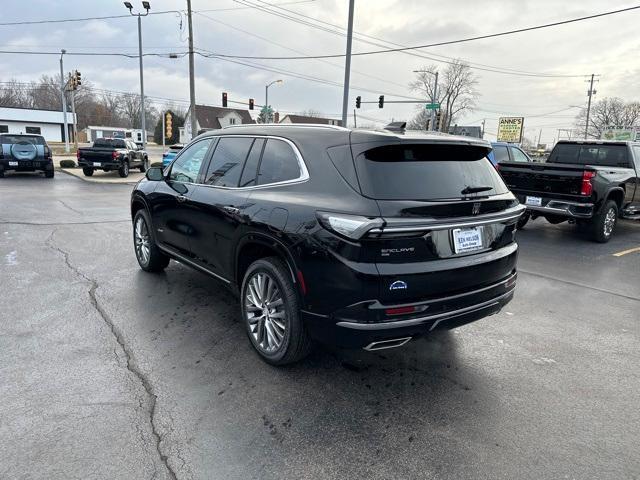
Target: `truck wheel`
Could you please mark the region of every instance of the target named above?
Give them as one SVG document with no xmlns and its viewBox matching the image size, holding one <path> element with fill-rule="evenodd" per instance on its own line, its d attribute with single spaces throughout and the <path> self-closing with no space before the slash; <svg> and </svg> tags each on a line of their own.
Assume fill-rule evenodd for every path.
<svg viewBox="0 0 640 480">
<path fill-rule="evenodd" d="M 599 243 L 605 243 L 609 241 L 612 235 L 616 225 L 618 216 L 618 207 L 615 201 L 609 199 L 601 210 L 592 220 L 591 226 L 592 230 L 592 239 Z"/>
<path fill-rule="evenodd" d="M 527 224 L 530 219 L 531 216 L 529 212 L 524 212 L 519 218 L 516 225 L 517 229 L 518 230 L 522 230 L 526 224 Z"/>
<path fill-rule="evenodd" d="M 89 177 L 93 175 L 94 171 L 94 169 L 85 167 L 83 167 L 83 173 L 84 175 Z"/>
<path fill-rule="evenodd" d="M 151 222 L 148 214 L 145 209 L 141 209 L 136 212 L 133 222 L 133 235 L 135 255 L 140 266 L 144 271 L 151 272 L 159 272 L 165 269 L 168 265 L 170 261 L 169 257 L 162 253 L 156 244 L 151 227 Z"/>
<path fill-rule="evenodd" d="M 118 169 L 119 177 L 124 178 L 128 177 L 129 173 L 129 165 L 128 161 L 125 160 L 122 164 L 120 168 Z"/>
<path fill-rule="evenodd" d="M 252 345 L 264 361 L 273 365 L 283 365 L 302 360 L 311 350 L 312 344 L 300 315 L 296 290 L 291 278 L 290 271 L 278 257 L 268 257 L 256 261 L 250 265 L 243 279 L 241 293 L 241 311 L 246 330 Z"/>
<path fill-rule="evenodd" d="M 148 158 L 146 157 L 144 157 L 142 164 L 140 167 L 140 171 L 141 173 L 145 173 L 148 168 Z"/>
</svg>

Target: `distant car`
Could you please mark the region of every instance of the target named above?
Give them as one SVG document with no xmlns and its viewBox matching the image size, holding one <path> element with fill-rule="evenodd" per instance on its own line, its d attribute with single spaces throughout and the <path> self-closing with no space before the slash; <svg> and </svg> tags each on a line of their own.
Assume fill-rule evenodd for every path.
<svg viewBox="0 0 640 480">
<path fill-rule="evenodd" d="M 143 173 L 149 168 L 149 162 L 147 154 L 143 149 L 135 144 L 132 140 L 115 138 L 97 138 L 92 147 L 78 149 L 77 154 L 78 164 L 83 170 L 84 176 L 92 176 L 95 169 L 100 169 L 106 172 L 117 170 L 120 176 L 124 178 L 128 177 L 130 168 L 137 167 Z"/>
<path fill-rule="evenodd" d="M 495 167 L 502 162 L 513 162 L 530 163 L 534 161 L 519 147 L 513 144 L 502 142 L 491 142 L 492 150 L 487 156 L 487 157 Z"/>
<path fill-rule="evenodd" d="M 169 165 L 171 162 L 182 149 L 184 144 L 175 144 L 171 145 L 167 151 L 163 153 L 162 158 L 162 162 L 163 168 Z"/>
<path fill-rule="evenodd" d="M 34 172 L 39 171 L 44 172 L 46 178 L 54 178 L 54 170 L 52 158 L 52 153 L 43 136 L 39 135 L 23 134 L 2 134 L 0 137 L 0 178 L 4 177 L 6 171 L 24 172 Z"/>
</svg>

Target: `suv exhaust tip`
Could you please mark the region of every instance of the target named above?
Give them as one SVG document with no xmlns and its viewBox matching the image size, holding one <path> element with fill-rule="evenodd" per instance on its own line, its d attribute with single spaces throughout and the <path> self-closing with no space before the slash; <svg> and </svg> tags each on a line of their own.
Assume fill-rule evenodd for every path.
<svg viewBox="0 0 640 480">
<path fill-rule="evenodd" d="M 402 337 L 404 338 L 399 338 L 380 341 L 371 343 L 364 348 L 364 350 L 369 351 L 374 351 L 392 348 L 400 347 L 404 345 L 413 338 L 411 337 Z"/>
</svg>

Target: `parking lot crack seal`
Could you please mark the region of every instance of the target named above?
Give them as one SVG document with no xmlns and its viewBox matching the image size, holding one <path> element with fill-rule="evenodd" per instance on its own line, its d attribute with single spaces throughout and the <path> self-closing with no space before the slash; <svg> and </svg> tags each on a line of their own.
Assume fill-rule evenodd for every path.
<svg viewBox="0 0 640 480">
<path fill-rule="evenodd" d="M 177 480 L 177 476 L 168 461 L 168 456 L 163 453 L 161 448 L 162 436 L 158 431 L 155 418 L 157 403 L 157 398 L 152 385 L 145 373 L 139 368 L 134 359 L 133 353 L 127 344 L 123 334 L 99 303 L 96 295 L 96 291 L 99 287 L 98 282 L 84 273 L 77 267 L 70 262 L 70 254 L 56 245 L 53 240 L 58 229 L 54 229 L 45 242 L 48 247 L 62 255 L 65 263 L 68 268 L 78 276 L 85 280 L 90 286 L 88 293 L 92 305 L 104 322 L 109 328 L 114 338 L 121 348 L 126 358 L 126 368 L 139 380 L 143 387 L 148 398 L 148 410 L 150 425 L 155 441 L 155 448 L 171 479 Z"/>
</svg>

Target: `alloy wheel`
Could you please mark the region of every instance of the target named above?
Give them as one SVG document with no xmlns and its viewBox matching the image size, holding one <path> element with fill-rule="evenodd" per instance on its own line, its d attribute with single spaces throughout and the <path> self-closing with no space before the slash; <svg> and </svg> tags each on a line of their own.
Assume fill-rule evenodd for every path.
<svg viewBox="0 0 640 480">
<path fill-rule="evenodd" d="M 264 352 L 272 353 L 279 349 L 283 343 L 287 326 L 285 305 L 282 293 L 275 281 L 270 275 L 264 272 L 257 272 L 249 279 L 245 292 L 245 313 L 251 335 L 257 347 Z"/>
<path fill-rule="evenodd" d="M 614 208 L 610 208 L 607 212 L 604 222 L 603 232 L 605 237 L 609 237 L 612 232 L 616 222 L 616 211 Z"/>
<path fill-rule="evenodd" d="M 139 261 L 146 266 L 150 257 L 150 240 L 149 233 L 146 222 L 141 215 L 136 221 L 134 232 L 135 251 Z"/>
</svg>

